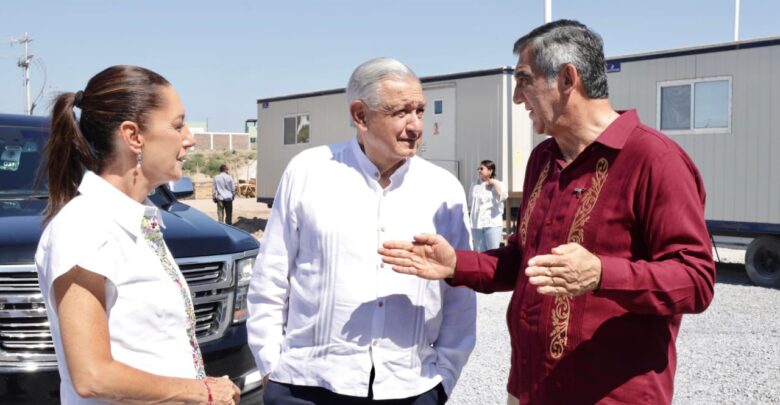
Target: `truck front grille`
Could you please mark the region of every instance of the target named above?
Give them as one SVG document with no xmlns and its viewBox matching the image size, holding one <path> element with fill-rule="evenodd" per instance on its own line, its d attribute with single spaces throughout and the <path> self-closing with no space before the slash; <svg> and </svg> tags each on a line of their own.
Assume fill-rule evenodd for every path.
<svg viewBox="0 0 780 405">
<path fill-rule="evenodd" d="M 50 327 L 38 281 L 35 266 L 0 266 L 0 368 L 24 368 L 33 365 L 39 367 L 56 367 L 56 360 Z M 196 317 L 196 334 L 200 343 L 212 341 L 220 338 L 231 321 L 230 316 L 232 310 L 234 297 L 233 276 L 234 254 L 207 257 L 176 259 L 191 290 Z"/>
<path fill-rule="evenodd" d="M 45 308 L 38 284 L 37 274 L 33 266 L 0 266 L 0 367 L 20 368 L 29 367 L 31 363 L 38 366 L 53 367 L 57 364 L 54 354 L 54 347 Z"/>
</svg>

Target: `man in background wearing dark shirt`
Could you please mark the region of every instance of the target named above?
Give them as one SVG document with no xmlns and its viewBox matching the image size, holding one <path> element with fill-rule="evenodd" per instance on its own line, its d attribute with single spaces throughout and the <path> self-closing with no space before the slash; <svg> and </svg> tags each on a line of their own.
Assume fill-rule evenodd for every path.
<svg viewBox="0 0 780 405">
<path fill-rule="evenodd" d="M 512 346 L 511 368 L 507 387 L 511 403 L 536 404 L 671 404 L 676 358 L 675 342 L 683 313 L 703 312 L 712 300 L 715 271 L 704 215 L 705 192 L 700 174 L 691 160 L 677 144 L 659 132 L 640 123 L 636 111 L 616 112 L 609 103 L 602 41 L 598 35 L 577 21 L 560 20 L 539 27 L 515 42 L 514 51 L 519 57 L 515 72 L 514 102 L 525 105 L 537 133 L 551 135 L 534 149 L 529 159 L 518 228 L 505 247 L 483 253 L 454 250 L 438 235 L 419 235 L 414 242 L 388 242 L 380 252 L 396 271 L 431 279 L 450 279 L 450 284 L 467 286 L 481 292 L 514 291 L 507 317 Z"/>
</svg>

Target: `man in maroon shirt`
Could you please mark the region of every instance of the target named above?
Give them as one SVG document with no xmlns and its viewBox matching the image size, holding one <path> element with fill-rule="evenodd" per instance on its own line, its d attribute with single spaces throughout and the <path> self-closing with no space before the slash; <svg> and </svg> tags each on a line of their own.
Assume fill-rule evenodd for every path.
<svg viewBox="0 0 780 405">
<path fill-rule="evenodd" d="M 635 111 L 618 113 L 609 105 L 603 46 L 600 37 L 579 22 L 562 20 L 540 26 L 516 42 L 513 50 L 519 57 L 515 72 L 514 102 L 525 105 L 536 132 L 551 135 L 534 149 L 529 159 L 519 225 L 505 247 L 487 252 L 454 251 L 440 235 L 419 235 L 414 242 L 389 242 L 379 252 L 396 271 L 433 279 L 449 279 L 452 284 L 467 286 L 481 292 L 514 291 L 506 316 L 513 349 L 508 387 L 511 401 L 527 404 L 669 404 L 672 400 L 676 355 L 675 342 L 683 313 L 701 313 L 712 301 L 715 270 L 703 214 L 705 194 L 700 174 L 691 160 L 677 144 L 659 132 L 640 123 Z"/>
</svg>

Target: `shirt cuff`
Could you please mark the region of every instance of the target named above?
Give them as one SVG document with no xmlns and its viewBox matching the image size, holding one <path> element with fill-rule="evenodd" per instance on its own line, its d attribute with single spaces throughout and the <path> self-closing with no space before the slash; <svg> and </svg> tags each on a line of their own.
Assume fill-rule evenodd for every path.
<svg viewBox="0 0 780 405">
<path fill-rule="evenodd" d="M 601 262 L 601 278 L 598 290 L 594 291 L 595 295 L 602 291 L 619 290 L 623 290 L 629 284 L 629 280 L 631 269 L 629 261 L 621 258 L 602 256 L 597 255 L 597 256 Z"/>
<path fill-rule="evenodd" d="M 468 285 L 469 276 L 469 272 L 461 269 L 478 268 L 477 252 L 465 250 L 456 250 L 456 266 L 452 278 L 446 279 L 447 283 L 453 286 L 461 286 Z"/>
</svg>

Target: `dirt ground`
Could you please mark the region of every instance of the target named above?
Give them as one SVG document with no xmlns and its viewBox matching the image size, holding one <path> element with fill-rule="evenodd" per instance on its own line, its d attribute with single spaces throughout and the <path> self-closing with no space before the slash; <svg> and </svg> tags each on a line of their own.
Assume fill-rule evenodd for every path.
<svg viewBox="0 0 780 405">
<path fill-rule="evenodd" d="M 257 202 L 254 198 L 239 198 L 233 201 L 233 225 L 251 234 L 258 240 L 262 238 L 263 233 L 270 211 L 266 204 Z M 181 202 L 201 211 L 205 213 L 216 220 L 217 218 L 217 205 L 210 199 L 188 199 Z"/>
</svg>

